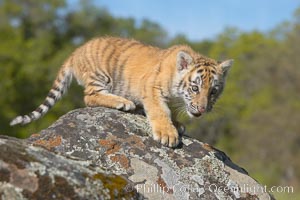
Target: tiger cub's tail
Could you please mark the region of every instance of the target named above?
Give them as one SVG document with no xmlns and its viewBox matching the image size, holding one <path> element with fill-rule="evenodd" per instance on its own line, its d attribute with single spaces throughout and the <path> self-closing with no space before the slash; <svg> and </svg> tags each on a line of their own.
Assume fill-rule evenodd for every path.
<svg viewBox="0 0 300 200">
<path fill-rule="evenodd" d="M 33 111 L 30 114 L 22 116 L 18 116 L 11 121 L 9 125 L 13 126 L 17 124 L 23 124 L 21 125 L 27 124 L 40 118 L 48 112 L 49 110 L 56 102 L 62 98 L 63 94 L 65 94 L 72 80 L 72 71 L 70 67 L 64 66 L 63 66 L 58 73 L 58 74 L 54 82 L 52 87 L 43 103 Z"/>
</svg>

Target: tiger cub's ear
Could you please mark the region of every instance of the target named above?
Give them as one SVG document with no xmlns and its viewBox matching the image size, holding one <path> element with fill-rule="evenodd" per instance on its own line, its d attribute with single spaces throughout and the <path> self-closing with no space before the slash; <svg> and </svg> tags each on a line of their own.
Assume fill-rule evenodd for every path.
<svg viewBox="0 0 300 200">
<path fill-rule="evenodd" d="M 224 61 L 219 64 L 219 66 L 222 70 L 224 76 L 226 76 L 228 71 L 231 67 L 233 63 L 233 59 L 229 59 L 229 60 Z"/>
<path fill-rule="evenodd" d="M 192 57 L 187 53 L 183 51 L 179 51 L 177 55 L 177 57 L 176 66 L 178 71 L 182 71 L 188 69 L 189 66 L 193 61 Z"/>
</svg>

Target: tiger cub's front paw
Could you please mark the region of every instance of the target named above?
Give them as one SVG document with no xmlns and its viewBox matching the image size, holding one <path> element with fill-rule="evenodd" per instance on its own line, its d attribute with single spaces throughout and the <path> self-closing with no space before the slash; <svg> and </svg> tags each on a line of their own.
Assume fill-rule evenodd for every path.
<svg viewBox="0 0 300 200">
<path fill-rule="evenodd" d="M 117 101 L 116 102 L 115 108 L 119 110 L 128 111 L 130 111 L 135 110 L 136 106 L 135 105 L 132 101 L 125 99 L 121 99 L 121 98 Z"/>
<path fill-rule="evenodd" d="M 154 140 L 158 141 L 162 144 L 166 146 L 172 147 L 176 147 L 179 143 L 179 137 L 178 133 L 176 129 L 173 125 L 166 123 L 168 124 L 159 123 L 157 123 L 153 125 L 153 136 Z"/>
</svg>

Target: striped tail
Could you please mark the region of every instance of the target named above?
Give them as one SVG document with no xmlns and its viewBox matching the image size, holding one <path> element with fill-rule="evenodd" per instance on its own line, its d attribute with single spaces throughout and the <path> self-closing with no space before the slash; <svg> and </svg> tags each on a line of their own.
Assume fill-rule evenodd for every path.
<svg viewBox="0 0 300 200">
<path fill-rule="evenodd" d="M 17 124 L 21 124 L 24 125 L 36 120 L 40 118 L 47 113 L 52 106 L 59 100 L 60 100 L 67 90 L 72 80 L 72 72 L 70 68 L 63 66 L 60 70 L 54 82 L 52 87 L 43 103 L 35 110 L 29 114 L 23 116 L 19 116 L 13 119 L 10 123 L 11 127 Z"/>
</svg>

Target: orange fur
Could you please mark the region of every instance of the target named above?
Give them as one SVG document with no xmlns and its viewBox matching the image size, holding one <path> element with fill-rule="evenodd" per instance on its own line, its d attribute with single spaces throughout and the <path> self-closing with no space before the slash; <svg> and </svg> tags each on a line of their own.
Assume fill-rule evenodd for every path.
<svg viewBox="0 0 300 200">
<path fill-rule="evenodd" d="M 143 107 L 150 123 L 152 127 L 154 139 L 159 141 L 163 144 L 172 147 L 176 146 L 179 142 L 179 138 L 178 133 L 171 120 L 171 114 L 166 102 L 175 97 L 180 96 L 176 88 L 185 83 L 183 89 L 189 89 L 187 85 L 191 78 L 192 74 L 201 76 L 201 92 L 196 92 L 189 94 L 195 102 L 190 104 L 193 108 L 197 103 L 195 115 L 197 115 L 206 109 L 209 100 L 208 98 L 212 85 L 212 77 L 217 76 L 221 76 L 223 72 L 216 61 L 205 57 L 193 51 L 190 47 L 182 45 L 171 47 L 167 49 L 161 49 L 143 44 L 135 40 L 110 37 L 104 37 L 91 40 L 75 50 L 69 58 L 64 63 L 44 103 L 29 115 L 20 116 L 11 122 L 11 125 L 28 123 L 39 118 L 47 112 L 62 95 L 71 81 L 73 75 L 84 88 L 84 100 L 87 106 L 103 106 L 127 111 L 136 109 L 136 106 Z M 202 69 L 202 72 L 196 72 L 196 69 Z M 214 75 L 211 71 L 215 71 Z"/>
</svg>

